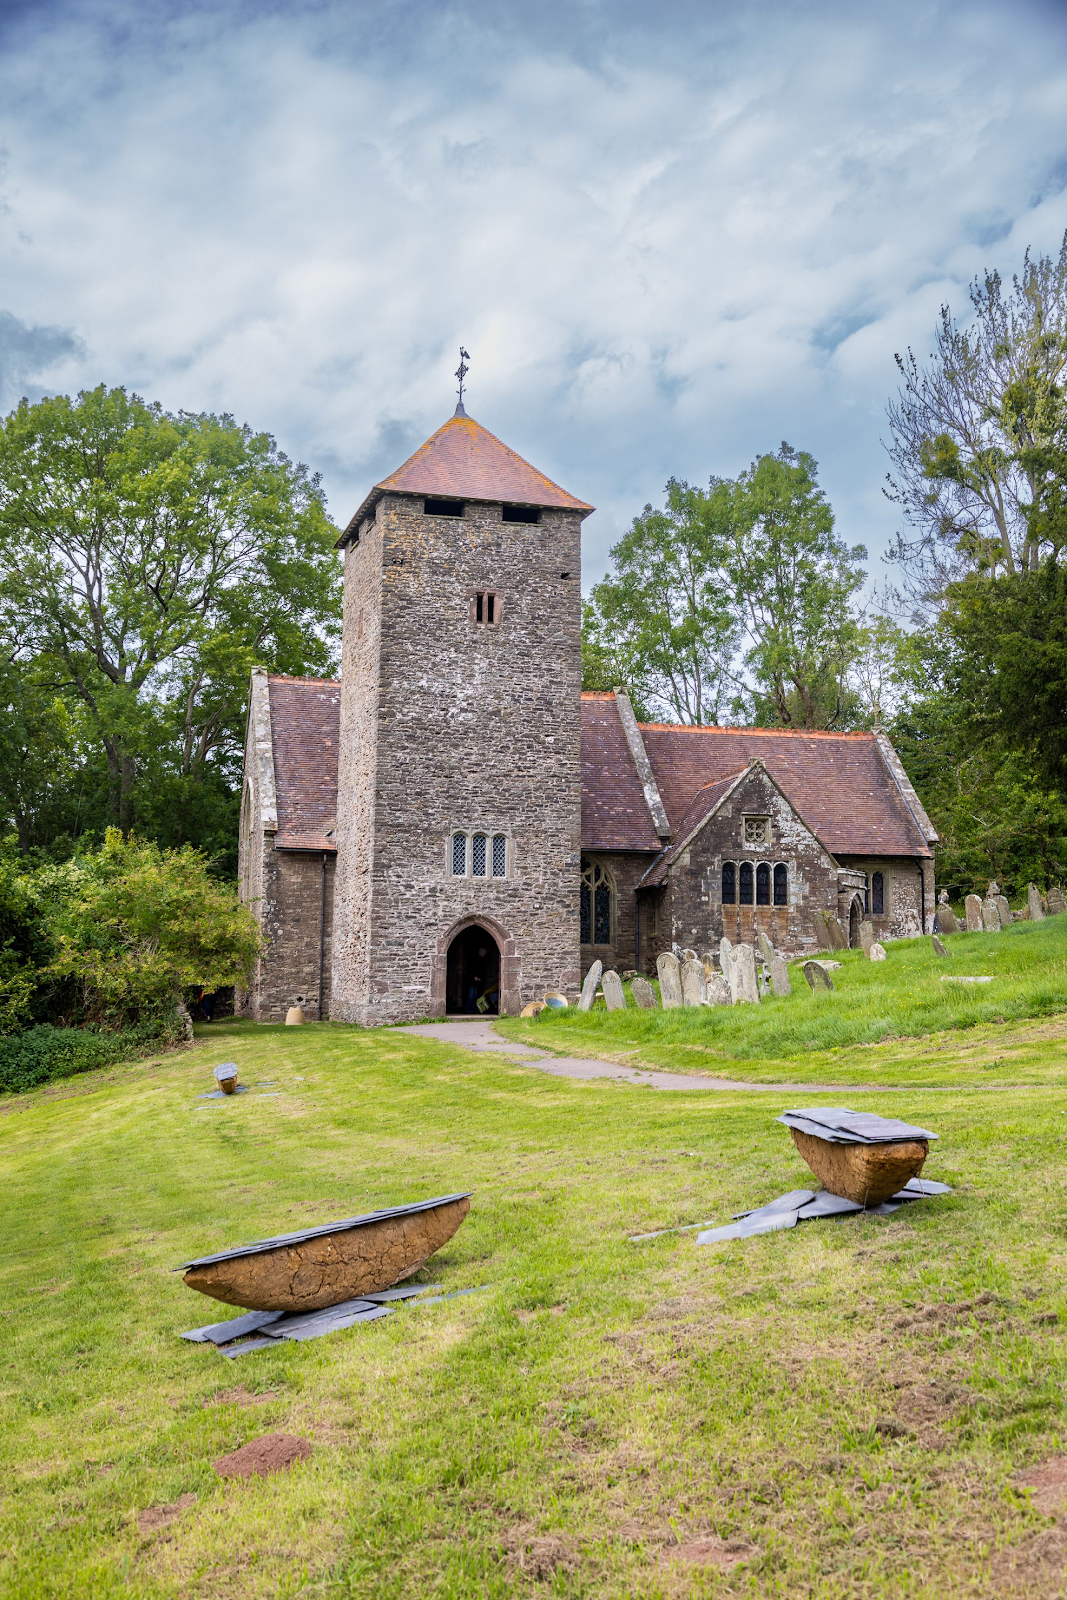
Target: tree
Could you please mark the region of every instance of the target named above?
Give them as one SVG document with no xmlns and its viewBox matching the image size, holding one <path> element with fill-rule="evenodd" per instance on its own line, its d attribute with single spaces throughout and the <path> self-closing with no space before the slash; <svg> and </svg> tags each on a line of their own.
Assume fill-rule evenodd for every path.
<svg viewBox="0 0 1067 1600">
<path fill-rule="evenodd" d="M 1065 541 L 1064 492 L 1067 437 L 1067 234 L 1056 258 L 1024 256 L 1023 268 L 1006 291 L 998 272 L 989 272 L 970 286 L 971 325 L 960 328 L 944 304 L 929 365 L 922 367 L 911 350 L 896 359 L 903 387 L 889 407 L 891 471 L 886 492 L 901 508 L 911 534 L 900 533 L 894 550 L 915 599 L 931 601 L 968 572 L 992 575 L 1031 572 Z"/>
<path fill-rule="evenodd" d="M 72 400 L 62 396 L 19 406 L 0 426 L 0 605 L 19 637 L 15 659 L 36 692 L 65 695 L 79 704 L 85 727 L 106 761 L 108 818 L 125 831 L 135 821 L 138 772 L 201 790 L 215 778 L 224 790 L 237 760 L 249 669 L 257 661 L 291 673 L 329 671 L 339 618 L 338 561 L 318 479 L 282 455 L 271 436 L 237 425 L 230 416 L 168 412 L 123 390 L 99 387 Z"/>
</svg>

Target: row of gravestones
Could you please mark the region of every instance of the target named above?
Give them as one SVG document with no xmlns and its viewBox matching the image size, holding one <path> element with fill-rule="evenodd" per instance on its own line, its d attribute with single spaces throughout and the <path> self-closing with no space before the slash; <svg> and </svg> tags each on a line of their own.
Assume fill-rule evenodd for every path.
<svg viewBox="0 0 1067 1600">
<path fill-rule="evenodd" d="M 638 973 L 631 981 L 631 992 L 638 1007 L 651 1010 L 661 1003 L 664 1009 L 705 1005 L 730 1005 L 759 1003 L 762 991 L 784 996 L 792 993 L 787 963 L 761 931 L 761 949 L 766 965 L 762 974 L 758 971 L 755 949 L 749 945 L 735 945 L 724 936 L 718 952 L 719 971 L 710 952 L 700 958 L 694 950 L 677 950 L 664 953 L 656 960 L 661 999 L 647 979 Z M 578 1010 L 590 1011 L 600 988 L 609 1011 L 626 1009 L 625 993 L 620 975 L 612 970 L 604 972 L 601 961 L 593 962 L 583 983 Z"/>
<path fill-rule="evenodd" d="M 996 881 L 991 881 L 984 899 L 973 892 L 965 898 L 965 923 L 967 931 L 997 931 L 1009 926 L 1014 919 L 1007 899 L 1000 891 Z M 1035 884 L 1029 883 L 1027 891 L 1027 908 L 1023 916 L 1033 921 L 1040 921 L 1049 916 L 1067 914 L 1067 900 L 1061 887 L 1055 886 L 1049 889 L 1047 896 L 1043 898 Z M 947 902 L 947 895 L 943 892 L 937 908 L 937 930 L 948 934 L 962 930 Z"/>
</svg>

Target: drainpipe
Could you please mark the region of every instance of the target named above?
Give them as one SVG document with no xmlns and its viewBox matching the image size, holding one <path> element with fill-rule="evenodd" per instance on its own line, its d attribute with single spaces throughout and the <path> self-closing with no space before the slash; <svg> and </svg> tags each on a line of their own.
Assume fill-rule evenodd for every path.
<svg viewBox="0 0 1067 1600">
<path fill-rule="evenodd" d="M 925 880 L 923 868 L 921 860 L 917 862 L 920 885 L 920 907 L 921 929 L 924 936 L 926 932 L 925 907 Z"/>
<path fill-rule="evenodd" d="M 322 856 L 321 879 L 320 914 L 319 988 L 318 1013 L 318 1020 L 323 1020 L 324 947 L 325 937 L 325 913 L 327 854 L 324 850 Z"/>
<path fill-rule="evenodd" d="M 634 952 L 634 967 L 636 972 L 640 972 L 640 900 L 638 891 L 635 887 L 635 929 Z"/>
</svg>

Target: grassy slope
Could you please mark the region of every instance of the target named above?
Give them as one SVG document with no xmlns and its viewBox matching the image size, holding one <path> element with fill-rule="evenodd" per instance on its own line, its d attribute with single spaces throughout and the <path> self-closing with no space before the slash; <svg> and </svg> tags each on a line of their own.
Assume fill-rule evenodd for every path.
<svg viewBox="0 0 1067 1600">
<path fill-rule="evenodd" d="M 1067 915 L 1038 924 L 1020 923 L 999 934 L 959 934 L 946 938 L 949 959 L 937 958 L 929 938 L 889 944 L 887 961 L 872 964 L 858 951 L 839 952 L 842 968 L 833 974 L 835 993 L 809 991 L 799 963 L 791 966 L 792 996 L 768 998 L 758 1006 L 607 1013 L 601 1000 L 592 1012 L 546 1012 L 530 1022 L 507 1018 L 500 1026 L 505 1035 L 563 1053 L 612 1057 L 637 1047 L 640 1056 L 627 1055 L 628 1062 L 755 1081 L 801 1081 L 815 1083 L 1026 1083 L 1067 1081 L 1063 1052 L 1051 1045 L 1064 1034 L 1062 1021 L 1036 1022 L 1004 1043 L 1004 1022 L 1055 1017 L 1067 1007 Z M 965 986 L 940 982 L 945 975 L 991 975 L 992 984 Z"/>
<path fill-rule="evenodd" d="M 1064 1447 L 1067 1092 L 894 1095 L 890 1108 L 942 1131 L 928 1170 L 958 1185 L 955 1196 L 884 1219 L 827 1223 L 707 1250 L 683 1234 L 634 1248 L 629 1232 L 730 1213 L 806 1180 L 768 1095 L 656 1093 L 611 1083 L 571 1083 L 394 1032 L 224 1024 L 188 1059 L 116 1069 L 3 1103 L 3 1420 L 2 1593 L 21 1596 L 433 1596 L 721 1594 L 926 1597 L 1052 1594 L 1065 1552 L 1010 1481 L 1018 1468 Z M 465 1185 L 477 1191 L 471 1217 L 434 1266 L 449 1288 L 490 1282 L 492 1291 L 232 1363 L 175 1335 L 213 1312 L 168 1270 L 191 1253 Z M 273 1428 L 311 1436 L 316 1453 L 289 1477 L 225 1486 L 211 1471 L 214 1458 Z M 670 1542 L 708 1533 L 754 1542 L 761 1554 L 727 1577 L 670 1568 Z M 245 1097 L 194 1109 L 214 1061 L 237 1058 L 245 1081 L 273 1078 L 280 1098 Z M 557 1535 L 567 1560 L 543 1581 L 523 1572 L 512 1552 L 525 1530 Z M 197 1496 L 168 1529 L 142 1537 L 137 1512 Z"/>
</svg>

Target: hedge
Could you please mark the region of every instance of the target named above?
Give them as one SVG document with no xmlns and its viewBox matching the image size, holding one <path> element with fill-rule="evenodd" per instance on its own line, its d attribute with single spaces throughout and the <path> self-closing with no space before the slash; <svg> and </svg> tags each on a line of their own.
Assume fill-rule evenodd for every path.
<svg viewBox="0 0 1067 1600">
<path fill-rule="evenodd" d="M 73 1027 L 65 1029 L 44 1023 L 18 1033 L 0 1038 L 0 1093 L 20 1093 L 50 1082 L 133 1058 L 160 1047 L 174 1037 L 176 1030 L 173 1020 L 153 1020 L 121 1030 L 109 1031 Z"/>
</svg>

